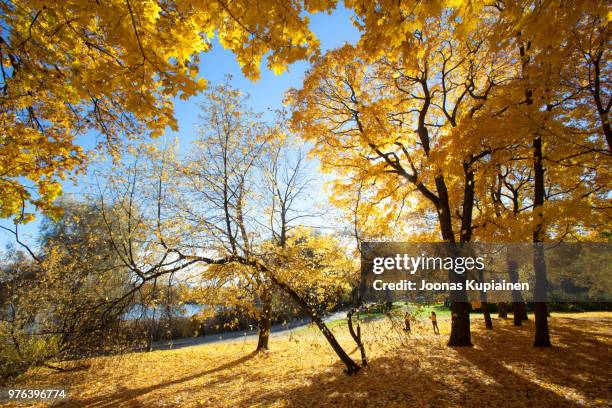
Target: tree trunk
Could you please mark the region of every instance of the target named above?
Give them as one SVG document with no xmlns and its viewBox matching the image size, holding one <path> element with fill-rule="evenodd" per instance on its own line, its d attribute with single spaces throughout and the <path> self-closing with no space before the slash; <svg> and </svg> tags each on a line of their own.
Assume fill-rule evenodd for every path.
<svg viewBox="0 0 612 408">
<path fill-rule="evenodd" d="M 317 326 L 341 361 L 345 364 L 347 374 L 351 375 L 359 371 L 361 367 L 356 363 L 355 363 L 338 342 L 333 334 L 318 315 L 316 311 L 304 300 L 291 287 L 277 279 L 271 274 L 269 274 L 272 282 L 291 297 L 298 305 L 301 309 L 307 313 L 312 320 Z"/>
<path fill-rule="evenodd" d="M 548 324 L 547 309 L 545 302 L 547 290 L 547 279 L 546 262 L 544 256 L 543 237 L 544 239 L 544 224 L 543 215 L 541 209 L 545 198 L 542 141 L 541 136 L 536 136 L 533 141 L 534 173 L 534 203 L 533 208 L 536 225 L 533 234 L 534 249 L 533 256 L 533 263 L 535 274 L 535 295 L 536 299 L 534 312 L 535 316 L 535 332 L 534 347 L 551 347 Z"/>
<path fill-rule="evenodd" d="M 469 307 L 469 302 L 451 302 L 451 333 L 448 345 L 451 346 L 472 346 L 471 339 L 470 330 Z"/>
<path fill-rule="evenodd" d="M 449 282 L 462 283 L 463 290 L 459 291 L 451 291 L 450 295 L 451 303 L 451 331 L 448 343 L 449 346 L 472 346 L 470 332 L 469 305 L 465 288 L 465 282 L 466 278 L 464 274 L 458 274 L 451 270 L 449 270 Z M 443 176 L 437 176 L 435 180 L 439 198 L 438 215 L 440 227 L 443 239 L 451 245 L 451 249 L 455 249 L 455 237 L 453 232 L 448 193 Z M 466 194 L 464 194 L 464 213 L 462 216 L 462 223 L 467 229 L 467 237 L 463 233 L 461 239 L 463 243 L 469 241 L 469 234 L 472 228 L 468 228 L 466 220 L 471 209 L 470 202 L 473 204 L 473 198 L 469 197 L 473 184 L 466 180 Z"/>
<path fill-rule="evenodd" d="M 481 307 L 482 307 L 485 324 L 486 329 L 493 330 L 493 325 L 490 313 L 487 293 L 481 289 L 480 294 Z M 478 278 L 480 282 L 484 282 L 484 274 L 483 270 L 479 270 L 478 274 Z"/>
<path fill-rule="evenodd" d="M 546 272 L 546 263 L 544 257 L 544 249 L 542 243 L 535 243 L 534 248 L 533 261 L 535 272 L 535 278 L 536 282 L 535 293 L 536 300 L 534 309 L 535 321 L 535 330 L 534 347 L 551 347 L 552 345 L 550 340 L 548 322 L 548 314 L 545 299 L 547 289 Z"/>
<path fill-rule="evenodd" d="M 546 265 L 544 257 L 544 249 L 542 245 L 544 238 L 544 228 L 545 228 L 542 209 L 545 199 L 545 189 L 542 139 L 541 135 L 536 134 L 533 140 L 533 160 L 534 182 L 533 211 L 533 215 L 535 226 L 533 232 L 534 253 L 533 254 L 533 264 L 535 275 L 535 295 L 536 299 L 534 311 L 536 328 L 535 332 L 534 347 L 551 347 L 549 335 L 547 316 L 547 309 L 546 305 L 538 295 L 542 295 L 542 289 L 545 293 L 547 289 Z M 523 67 L 523 75 L 525 75 L 525 68 L 530 60 L 527 54 L 531 44 L 520 44 L 519 49 Z M 525 90 L 525 101 L 526 105 L 532 105 L 534 101 L 533 96 L 533 91 L 527 87 Z"/>
<path fill-rule="evenodd" d="M 547 307 L 545 302 L 535 302 L 535 306 L 534 310 L 535 316 L 535 332 L 534 347 L 552 347 L 550 339 L 549 332 L 547 316 Z"/>
<path fill-rule="evenodd" d="M 507 318 L 507 303 L 505 302 L 499 302 L 498 305 L 498 318 Z"/>
<path fill-rule="evenodd" d="M 523 321 L 524 321 L 528 320 L 526 311 L 526 307 L 525 302 L 513 302 L 513 316 L 514 326 L 521 326 Z"/>
<path fill-rule="evenodd" d="M 357 327 L 357 331 L 354 330 L 352 317 L 357 308 L 352 308 L 347 315 L 347 317 L 349 332 L 351 336 L 357 345 L 360 351 L 361 357 L 362 366 L 365 367 L 367 366 L 367 359 L 364 345 L 361 338 L 361 329 L 359 325 Z"/>
<path fill-rule="evenodd" d="M 449 272 L 449 282 L 460 283 L 463 289 L 460 291 L 451 291 L 450 297 L 451 299 L 451 331 L 448 343 L 449 346 L 472 346 L 471 340 L 469 311 L 470 305 L 465 287 L 466 287 L 466 276 L 463 274 L 458 274 L 451 270 Z"/>
<path fill-rule="evenodd" d="M 529 319 L 527 312 L 526 304 L 523 300 L 523 302 L 520 302 L 518 306 L 519 310 L 518 310 L 520 317 L 522 321 L 528 321 Z"/>
<path fill-rule="evenodd" d="M 525 303 L 521 292 L 517 290 L 512 290 L 513 306 L 513 310 L 514 326 L 521 326 L 523 320 L 528 320 L 527 316 Z M 508 256 L 507 259 L 507 266 L 509 278 L 510 282 L 514 283 L 518 283 L 518 267 L 517 263 Z"/>
<path fill-rule="evenodd" d="M 482 302 L 482 308 L 484 316 L 485 324 L 486 329 L 493 329 L 493 325 L 490 313 L 489 306 L 488 302 Z"/>
<path fill-rule="evenodd" d="M 272 308 L 272 297 L 270 292 L 267 288 L 263 294 L 262 298 L 263 304 L 263 309 L 258 321 L 258 342 L 257 346 L 256 351 L 267 351 L 269 348 L 269 339 L 271 326 Z"/>
</svg>

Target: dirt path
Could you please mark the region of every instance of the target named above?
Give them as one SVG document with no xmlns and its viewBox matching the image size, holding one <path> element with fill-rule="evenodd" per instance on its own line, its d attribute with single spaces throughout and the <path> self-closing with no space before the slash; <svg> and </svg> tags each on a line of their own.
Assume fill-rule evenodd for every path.
<svg viewBox="0 0 612 408">
<path fill-rule="evenodd" d="M 248 330 L 228 332 L 208 335 L 203 337 L 191 337 L 171 340 L 159 341 L 154 342 L 152 346 L 153 350 L 160 350 L 175 349 L 205 344 L 227 342 L 248 341 L 257 338 L 257 329 Z M 309 318 L 300 318 L 285 324 L 276 324 L 271 326 L 271 337 L 276 338 L 288 335 L 292 330 L 306 326 L 312 322 Z M 346 318 L 346 311 L 337 311 L 324 318 L 324 322 L 329 322 L 344 319 Z"/>
</svg>

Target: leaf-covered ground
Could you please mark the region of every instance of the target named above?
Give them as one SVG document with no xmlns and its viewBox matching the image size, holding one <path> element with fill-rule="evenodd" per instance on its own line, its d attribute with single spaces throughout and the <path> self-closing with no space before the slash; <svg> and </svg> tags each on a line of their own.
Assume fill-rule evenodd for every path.
<svg viewBox="0 0 612 408">
<path fill-rule="evenodd" d="M 414 325 L 412 334 L 408 336 L 388 321 L 373 321 L 363 325 L 371 366 L 352 377 L 346 376 L 331 350 L 314 330 L 304 330 L 271 340 L 271 349 L 269 353 L 251 354 L 256 341 L 242 341 L 205 345 L 173 350 L 94 359 L 86 362 L 71 363 L 72 371 L 54 372 L 44 369 L 30 371 L 18 379 L 17 385 L 23 387 L 68 386 L 72 397 L 67 405 L 76 407 L 239 406 L 315 406 L 506 407 L 545 407 L 612 406 L 612 389 L 610 371 L 612 364 L 612 313 L 591 313 L 568 315 L 554 314 L 550 322 L 554 349 L 536 349 L 532 348 L 533 320 L 521 327 L 514 327 L 511 320 L 494 319 L 494 331 L 485 331 L 482 319 L 473 318 L 473 348 L 449 348 L 445 345 L 449 328 L 448 320 L 440 320 L 441 336 L 433 335 L 427 322 Z M 356 359 L 358 354 L 350 340 L 345 326 L 337 326 L 333 330 Z"/>
</svg>

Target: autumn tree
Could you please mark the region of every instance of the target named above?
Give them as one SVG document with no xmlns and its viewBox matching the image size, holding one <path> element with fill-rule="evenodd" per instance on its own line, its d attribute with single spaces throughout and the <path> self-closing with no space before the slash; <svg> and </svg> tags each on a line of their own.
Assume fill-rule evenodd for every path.
<svg viewBox="0 0 612 408">
<path fill-rule="evenodd" d="M 100 145 L 105 146 L 114 154 L 118 152 L 118 143 L 125 138 L 161 135 L 167 127 L 177 129 L 173 106 L 174 97 L 186 99 L 204 89 L 207 82 L 198 76 L 200 55 L 211 49 L 215 37 L 224 48 L 233 51 L 247 78 L 258 79 L 260 62 L 265 57 L 269 69 L 280 73 L 292 62 L 314 56 L 319 42 L 309 30 L 307 14 L 331 7 L 333 3 L 314 1 L 216 1 L 212 2 L 137 0 L 102 2 L 65 1 L 48 3 L 26 0 L 0 2 L 0 17 L 3 29 L 0 38 L 0 86 L 2 97 L 0 104 L 0 188 L 4 193 L 0 198 L 0 217 L 13 217 L 22 223 L 31 220 L 35 210 L 57 216 L 57 210 L 51 203 L 60 193 L 62 179 L 83 168 L 88 154 L 74 141 L 82 134 L 100 135 Z"/>
<path fill-rule="evenodd" d="M 277 154 L 277 144 L 267 145 L 272 131 L 278 144 L 282 138 L 249 114 L 242 102 L 243 94 L 225 85 L 210 90 L 203 105 L 204 127 L 190 152 L 184 159 L 174 155 L 173 150 L 143 146 L 141 151 L 134 151 L 138 164 L 130 166 L 128 171 L 119 167 L 108 176 L 107 188 L 102 190 L 103 202 L 123 202 L 124 226 L 113 225 L 113 220 L 105 217 L 109 222 L 108 228 L 125 265 L 134 275 L 135 283 L 121 298 L 132 296 L 150 282 L 173 273 L 183 272 L 201 274 L 206 282 L 231 284 L 231 295 L 240 305 L 253 307 L 255 302 L 245 302 L 245 299 L 263 298 L 262 291 L 268 290 L 270 284 L 290 298 L 314 322 L 351 374 L 360 368 L 349 356 L 323 321 L 322 308 L 332 298 L 350 288 L 355 267 L 333 237 L 314 233 L 297 222 L 301 217 L 298 213 L 305 187 L 300 175 L 301 163 L 284 162 L 285 154 Z M 257 168 L 259 160 L 265 162 L 264 150 L 278 157 L 277 164 Z M 261 184 L 280 191 L 272 200 L 266 199 Z M 266 342 L 267 330 L 260 330 L 260 345 Z M 136 214 L 130 209 L 133 202 L 144 212 Z M 256 316 L 261 320 L 268 315 L 258 310 Z M 277 225 L 278 217 L 284 218 L 282 229 Z M 276 177 L 268 171 L 275 166 L 278 172 Z M 284 245 L 279 245 L 278 236 L 284 236 Z M 143 232 L 135 236 L 134 226 Z M 290 179 L 283 180 L 285 168 Z"/>
<path fill-rule="evenodd" d="M 362 33 L 358 46 L 333 51 L 315 64 L 301 90 L 290 97 L 295 106 L 294 123 L 306 139 L 315 141 L 315 150 L 327 170 L 351 174 L 350 182 L 336 182 L 335 196 L 348 197 L 338 203 L 349 209 L 357 194 L 380 205 L 377 212 L 363 217 L 380 220 L 372 232 L 380 234 L 390 222 L 396 223 L 404 208 L 415 208 L 401 183 L 387 183 L 391 174 L 413 186 L 435 209 L 443 240 L 464 242 L 487 235 L 472 237 L 474 230 L 488 224 L 488 209 L 479 198 L 490 194 L 491 184 L 483 183 L 500 163 L 512 167 L 512 161 L 523 159 L 532 170 L 529 224 L 514 224 L 512 235 L 522 241 L 524 227 L 530 228 L 528 235 L 538 249 L 540 242 L 558 234 L 560 225 L 566 225 L 569 218 L 583 225 L 589 216 L 575 214 L 559 222 L 544 215 L 546 196 L 557 197 L 556 204 L 565 209 L 578 204 L 579 208 L 601 210 L 608 172 L 600 164 L 606 140 L 607 107 L 606 68 L 601 64 L 607 39 L 607 7 L 600 2 L 578 1 L 570 6 L 563 2 L 445 2 L 346 2 L 356 13 L 355 23 Z M 463 334 L 457 338 L 454 324 L 450 344 L 469 344 L 466 310 L 454 310 Z M 426 152 L 428 172 L 397 134 L 404 133 L 414 131 L 415 147 Z M 547 333 L 545 304 L 537 303 L 537 336 L 545 346 Z M 573 177 L 545 180 L 546 164 L 552 177 L 553 163 L 560 172 L 570 166 Z M 539 290 L 546 286 L 545 267 L 536 255 Z M 369 196 L 361 190 L 364 186 L 374 186 Z M 382 81 L 381 67 L 389 67 Z M 559 154 L 569 146 L 568 155 Z M 456 200 L 462 189 L 463 199 Z"/>
<path fill-rule="evenodd" d="M 258 160 L 257 173 L 262 176 L 257 189 L 260 193 L 260 199 L 264 201 L 264 212 L 267 216 L 267 222 L 259 224 L 264 228 L 264 234 L 271 236 L 269 244 L 277 245 L 279 251 L 286 250 L 289 239 L 293 239 L 295 229 L 306 226 L 314 217 L 323 215 L 322 211 L 318 210 L 311 205 L 304 205 L 306 201 L 313 199 L 310 191 L 314 181 L 309 175 L 309 164 L 306 158 L 304 149 L 297 146 L 293 137 L 285 128 L 286 121 L 283 113 L 279 113 L 275 127 L 270 130 L 270 135 Z M 267 314 L 263 326 L 264 332 L 269 334 L 271 309 L 270 295 L 265 293 L 268 298 L 264 305 L 264 314 Z M 261 337 L 258 345 L 267 349 L 268 335 Z"/>
<path fill-rule="evenodd" d="M 490 164 L 500 165 L 498 171 L 499 184 L 489 179 L 491 187 L 497 185 L 497 191 L 492 194 L 493 202 L 482 206 L 497 211 L 502 207 L 512 207 L 512 212 L 503 216 L 508 220 L 523 219 L 527 221 L 504 225 L 515 239 L 523 241 L 528 237 L 534 244 L 534 267 L 536 275 L 536 292 L 545 293 L 547 286 L 546 268 L 542 243 L 548 241 L 574 240 L 578 237 L 592 237 L 592 232 L 605 224 L 607 186 L 609 177 L 608 165 L 609 155 L 604 123 L 605 113 L 596 102 L 610 92 L 600 82 L 607 74 L 597 61 L 604 55 L 600 45 L 606 40 L 601 6 L 580 2 L 578 9 L 570 9 L 564 4 L 535 4 L 532 9 L 518 10 L 512 4 L 498 5 L 500 17 L 495 30 L 513 30 L 514 35 L 507 35 L 502 44 L 514 58 L 514 79 L 501 86 L 500 95 L 471 131 L 486 132 L 490 138 L 507 138 L 510 148 L 493 156 Z M 544 347 L 550 346 L 545 302 L 535 303 L 536 333 L 534 345 Z M 549 37 L 541 33 L 546 21 L 564 21 L 561 32 Z M 518 15 L 523 21 L 521 27 L 514 27 Z M 506 234 L 504 227 L 497 233 Z M 486 229 L 481 231 L 486 237 Z M 501 122 L 505 128 L 498 127 Z"/>
<path fill-rule="evenodd" d="M 269 131 L 259 115 L 247 109 L 241 92 L 226 84 L 212 88 L 206 92 L 200 105 L 201 113 L 199 117 L 198 136 L 185 160 L 178 160 L 169 164 L 165 175 L 159 175 L 167 180 L 159 183 L 168 184 L 168 180 L 179 180 L 180 195 L 175 196 L 175 202 L 171 203 L 172 195 L 166 195 L 166 199 L 160 198 L 166 206 L 174 207 L 176 214 L 174 222 L 182 222 L 193 234 L 188 237 L 196 243 L 201 239 L 212 240 L 211 245 L 223 252 L 247 259 L 253 256 L 255 237 L 252 232 L 253 212 L 251 197 L 257 193 L 255 188 L 259 160 L 266 145 Z M 259 330 L 259 339 L 257 350 L 267 350 L 272 312 L 272 284 L 265 275 L 236 265 L 233 271 L 238 273 L 234 276 L 242 283 L 234 288 L 238 292 L 248 292 L 243 294 L 235 293 L 234 298 L 246 297 L 252 299 L 251 305 L 242 306 L 256 316 Z M 224 265 L 214 268 L 220 272 L 225 269 L 226 279 L 231 279 L 233 266 Z M 253 309 L 255 300 L 262 302 L 261 310 Z"/>
<path fill-rule="evenodd" d="M 206 92 L 202 103 L 198 137 L 186 159 L 169 163 L 167 178 L 179 181 L 180 194 L 173 205 L 177 215 L 177 222 L 184 221 L 195 234 L 211 235 L 226 252 L 246 258 L 261 256 L 262 242 L 268 239 L 281 250 L 285 249 L 293 230 L 301 225 L 300 221 L 313 217 L 317 212 L 303 205 L 311 180 L 306 174 L 307 166 L 304 152 L 292 145 L 289 135 L 283 132 L 281 120 L 274 126 L 265 125 L 260 115 L 248 109 L 242 93 L 225 83 Z M 242 302 L 243 310 L 253 312 L 258 323 L 259 335 L 257 350 L 267 350 L 271 324 L 274 286 L 266 275 L 233 265 L 217 267 L 218 272 L 229 278 L 232 268 L 240 272 L 238 279 L 243 285 L 235 288 L 237 292 L 247 292 L 252 301 L 250 307 Z M 255 302 L 261 302 L 260 310 L 252 309 Z M 243 295 L 234 294 L 231 299 L 237 299 Z"/>
<path fill-rule="evenodd" d="M 51 362 L 57 359 L 88 356 L 92 353 L 109 352 L 125 345 L 127 340 L 121 325 L 122 317 L 133 304 L 133 299 L 126 298 L 110 306 L 106 301 L 120 296 L 130 286 L 130 274 L 118 257 L 108 239 L 103 221 L 95 206 L 74 201 L 61 200 L 63 215 L 57 222 L 47 218 L 41 227 L 39 247 L 27 248 L 35 258 L 21 256 L 17 253 L 3 260 L 0 279 L 3 295 L 1 299 L 2 319 L 0 323 L 0 340 L 2 344 L 2 375 L 13 375 L 31 366 L 45 365 L 56 368 Z"/>
<path fill-rule="evenodd" d="M 303 205 L 303 200 L 308 197 L 309 178 L 305 173 L 305 157 L 299 149 L 293 149 L 280 123 L 273 127 L 265 126 L 258 117 L 245 106 L 242 93 L 226 85 L 211 88 L 202 106 L 201 132 L 192 153 L 184 163 L 179 162 L 173 166 L 185 179 L 180 190 L 187 195 L 177 196 L 180 203 L 179 217 L 174 221 L 188 220 L 188 229 L 212 237 L 218 244 L 217 251 L 230 254 L 238 259 L 258 259 L 271 269 L 269 274 L 242 264 L 242 278 L 247 288 L 254 287 L 263 308 L 257 312 L 259 331 L 258 349 L 267 349 L 272 311 L 272 289 L 283 279 L 281 290 L 289 294 L 301 306 L 311 315 L 315 314 L 321 328 L 331 340 L 336 342 L 319 317 L 319 305 L 324 304 L 327 283 L 344 287 L 350 283 L 330 279 L 342 276 L 331 274 L 329 283 L 322 274 L 327 266 L 319 265 L 320 273 L 313 274 L 312 262 L 319 256 L 326 257 L 329 251 L 335 251 L 337 261 L 342 260 L 329 238 L 315 238 L 301 229 L 301 221 L 313 216 L 316 211 Z M 314 288 L 316 295 L 312 304 L 309 299 Z M 338 262 L 338 272 L 348 270 Z M 326 258 L 330 263 L 333 258 Z"/>
<path fill-rule="evenodd" d="M 463 122 L 474 120 L 500 83 L 504 82 L 508 76 L 506 60 L 483 37 L 476 34 L 462 40 L 457 31 L 460 26 L 455 19 L 443 15 L 408 33 L 411 53 L 395 54 L 381 45 L 382 56 L 372 57 L 365 41 L 357 47 L 347 46 L 329 53 L 317 62 L 304 82 L 304 88 L 289 96 L 294 107 L 293 123 L 305 139 L 314 142 L 314 151 L 320 159 L 324 170 L 335 173 L 334 194 L 337 203 L 350 209 L 357 194 L 354 186 L 361 186 L 362 199 L 380 204 L 375 215 L 366 215 L 375 228 L 387 228 L 405 212 L 416 211 L 430 219 L 428 236 L 434 238 L 438 233 L 444 241 L 461 244 L 472 240 L 476 182 L 481 161 L 503 146 L 499 143 L 485 143 L 480 135 L 463 133 Z M 465 300 L 455 299 L 452 306 L 453 326 L 449 345 L 470 345 L 468 306 Z M 400 231 L 405 234 L 419 235 L 419 231 Z"/>
</svg>

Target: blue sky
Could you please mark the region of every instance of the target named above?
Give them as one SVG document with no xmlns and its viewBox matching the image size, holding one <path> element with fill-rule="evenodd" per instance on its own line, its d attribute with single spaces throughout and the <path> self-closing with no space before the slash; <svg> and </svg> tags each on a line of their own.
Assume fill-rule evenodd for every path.
<svg viewBox="0 0 612 408">
<path fill-rule="evenodd" d="M 280 75 L 275 75 L 265 67 L 265 61 L 262 62 L 262 70 L 261 77 L 257 82 L 253 82 L 244 77 L 233 54 L 216 43 L 211 52 L 203 55 L 199 74 L 213 84 L 223 82 L 225 75 L 229 74 L 233 76 L 232 85 L 250 95 L 249 104 L 256 110 L 274 109 L 282 107 L 283 94 L 291 87 L 300 87 L 309 64 L 303 61 L 292 64 L 287 72 Z M 345 42 L 354 43 L 358 40 L 359 34 L 356 28 L 352 25 L 350 12 L 344 8 L 340 8 L 330 15 L 324 13 L 320 13 L 310 16 L 312 30 L 317 36 L 321 43 L 322 52 L 342 46 Z M 176 113 L 179 121 L 180 129 L 177 134 L 181 142 L 190 140 L 191 134 L 197 115 L 197 97 L 189 100 L 176 102 Z"/>
<path fill-rule="evenodd" d="M 228 73 L 233 76 L 232 85 L 250 95 L 248 103 L 254 110 L 259 111 L 281 108 L 284 93 L 290 88 L 301 86 L 305 73 L 308 68 L 308 63 L 303 61 L 292 64 L 287 71 L 280 75 L 275 75 L 265 67 L 265 61 L 262 62 L 261 78 L 256 82 L 252 82 L 243 76 L 239 65 L 231 52 L 222 48 L 219 44 L 215 42 L 211 51 L 201 56 L 200 75 L 212 84 L 222 83 Z M 320 13 L 310 16 L 312 30 L 320 40 L 322 52 L 339 47 L 347 42 L 354 43 L 358 40 L 359 34 L 351 21 L 351 13 L 343 7 L 339 7 L 331 15 Z M 175 112 L 179 125 L 179 130 L 175 132 L 169 131 L 166 135 L 171 138 L 178 138 L 182 151 L 194 137 L 194 128 L 197 121 L 198 111 L 197 103 L 199 98 L 197 96 L 185 101 L 178 99 L 175 102 Z M 40 224 L 41 216 L 35 221 L 19 228 L 22 240 L 32 243 L 35 239 Z M 65 193 L 78 196 L 82 185 L 65 182 L 64 187 Z M 0 230 L 0 251 L 13 241 L 13 236 Z M 84 148 L 91 148 L 94 144 L 94 138 L 92 134 L 80 139 Z M 0 220 L 0 225 L 10 226 L 11 222 L 7 220 Z M 79 179 L 82 184 L 88 176 L 86 175 Z"/>
</svg>

